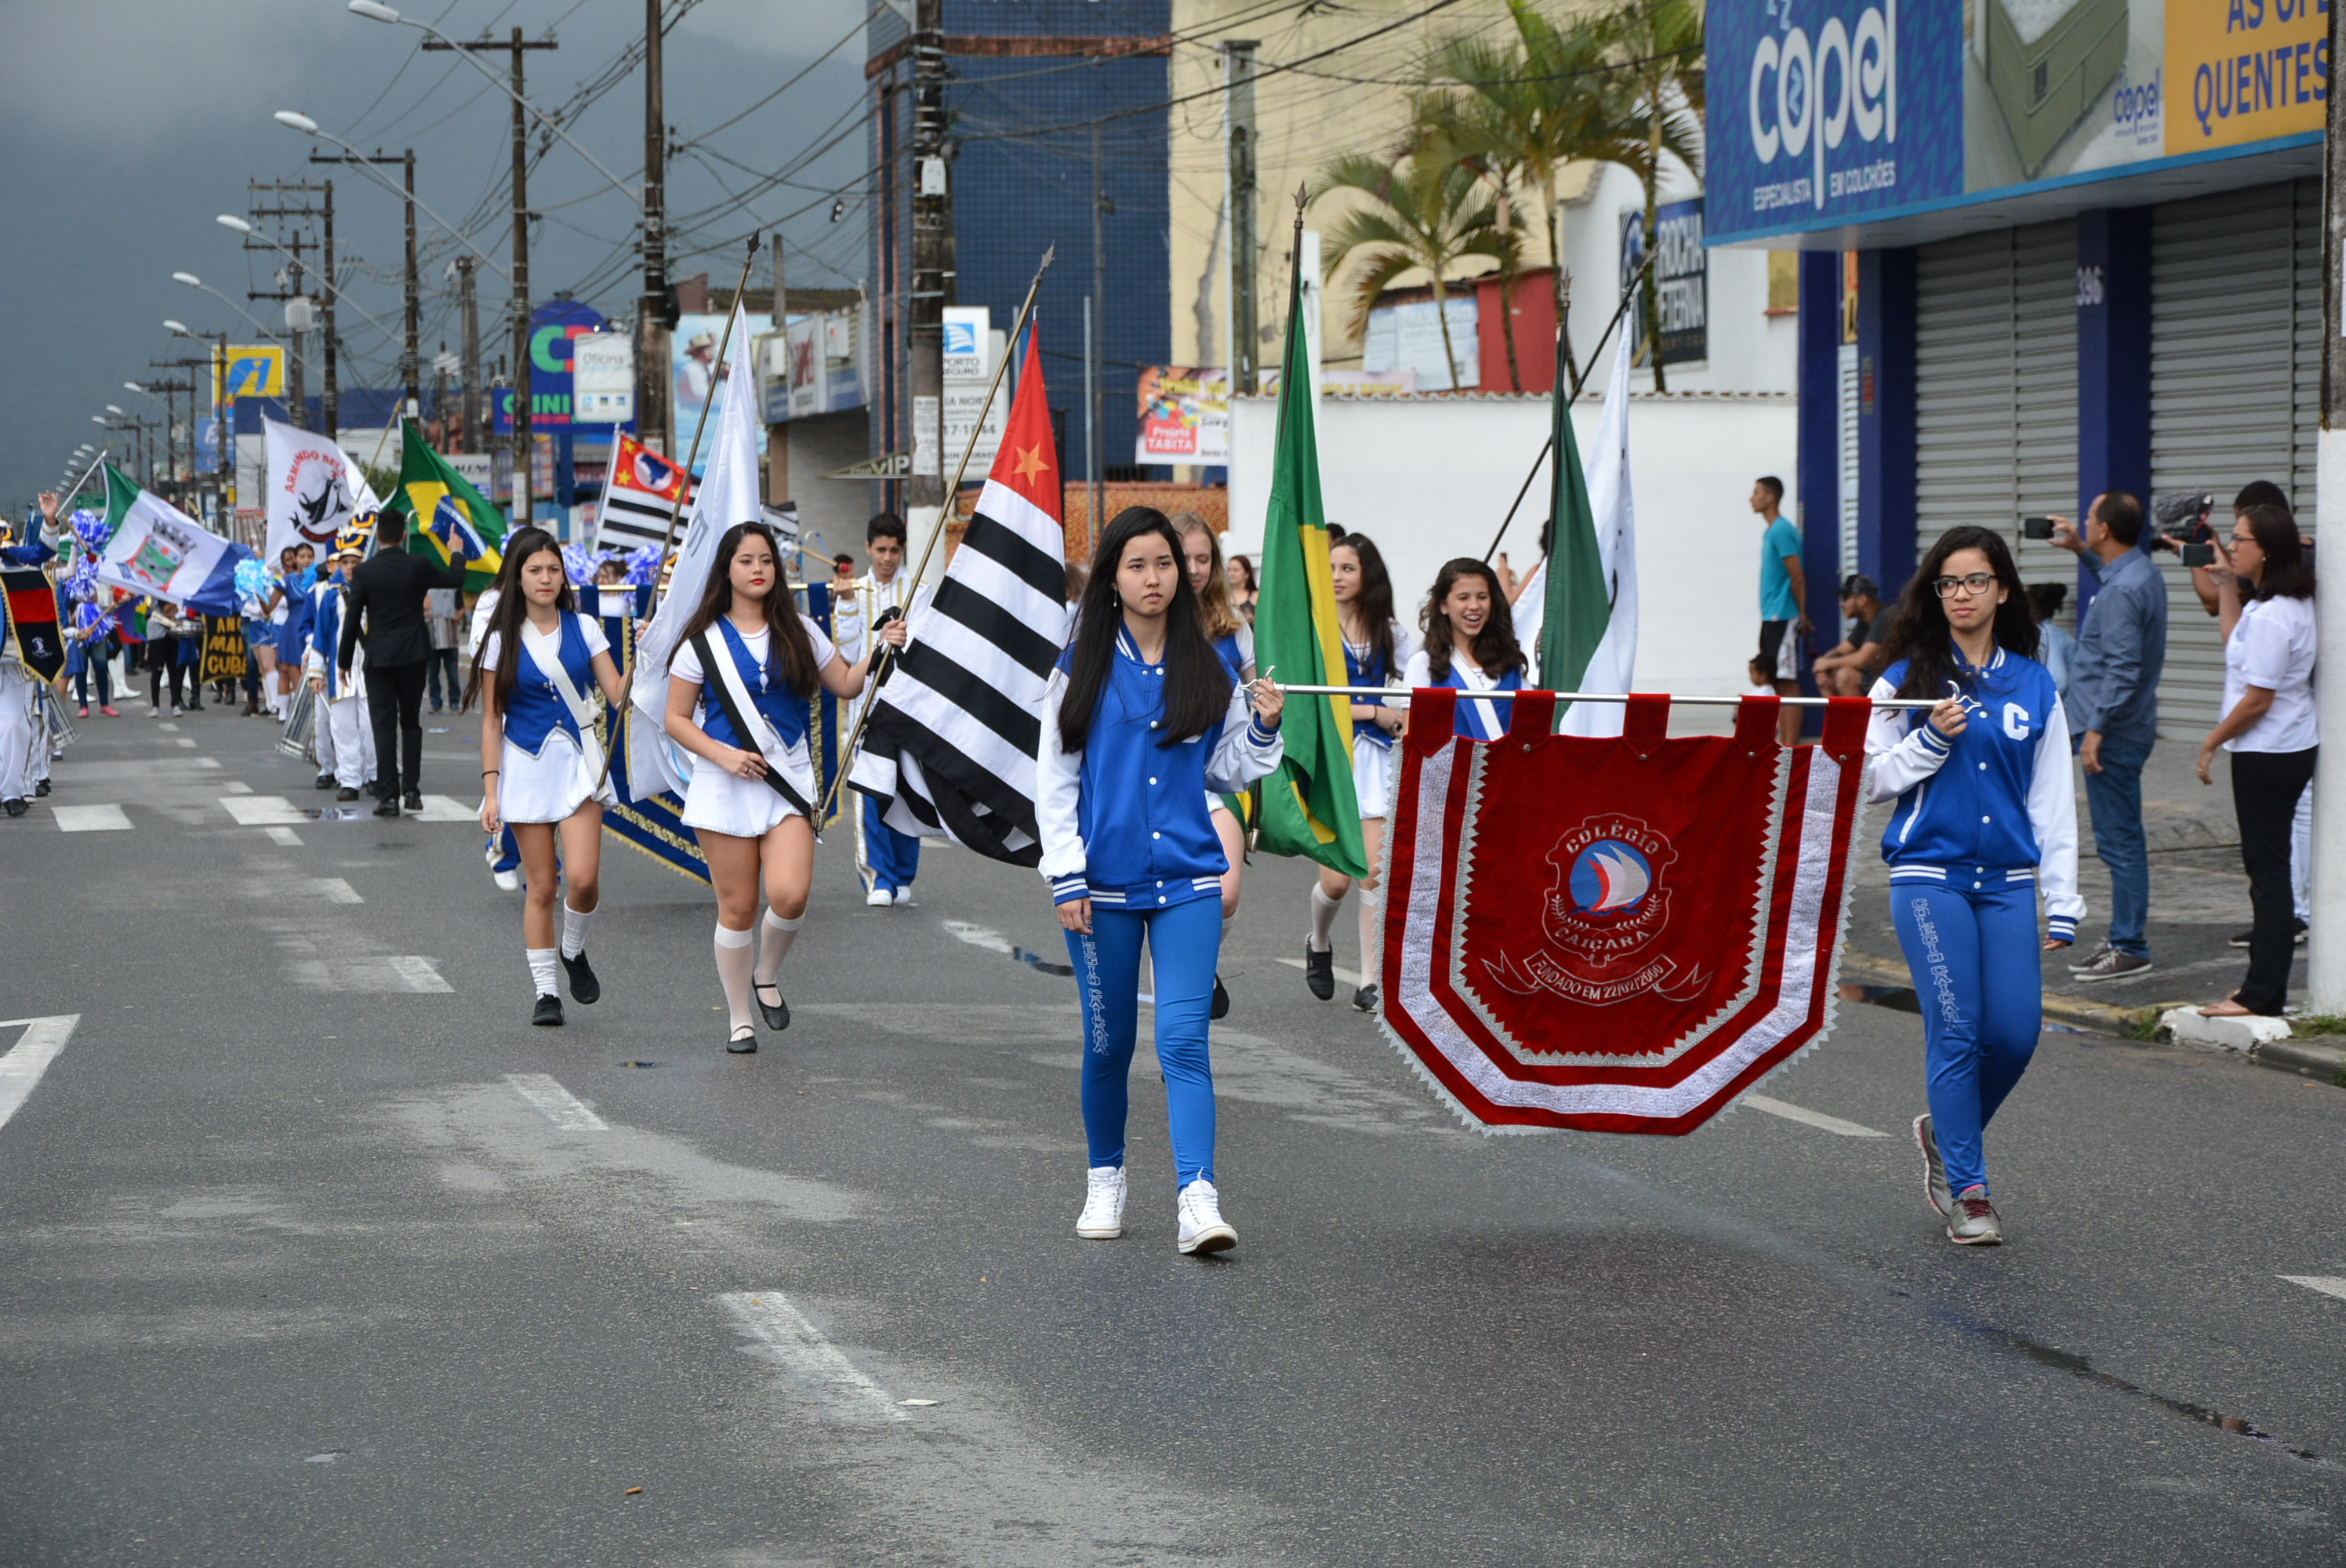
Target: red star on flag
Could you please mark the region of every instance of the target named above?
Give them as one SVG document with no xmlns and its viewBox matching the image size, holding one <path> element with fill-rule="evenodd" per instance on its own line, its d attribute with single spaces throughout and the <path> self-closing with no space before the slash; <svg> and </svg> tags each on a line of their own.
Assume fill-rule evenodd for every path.
<svg viewBox="0 0 2346 1568">
<path fill-rule="evenodd" d="M 1025 361 L 990 479 L 1015 492 L 1056 521 L 1063 522 L 1063 493 L 1040 357 L 1038 332 L 1029 332 Z"/>
</svg>

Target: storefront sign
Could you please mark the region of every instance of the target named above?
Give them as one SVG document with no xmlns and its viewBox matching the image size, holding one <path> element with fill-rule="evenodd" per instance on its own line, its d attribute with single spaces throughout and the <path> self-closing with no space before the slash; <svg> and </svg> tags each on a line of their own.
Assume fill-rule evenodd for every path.
<svg viewBox="0 0 2346 1568">
<path fill-rule="evenodd" d="M 1700 198 L 1659 207 L 1657 226 L 1658 258 L 1653 271 L 1663 365 L 1707 361 L 1708 254 L 1703 245 L 1704 205 Z M 1636 278 L 1645 260 L 1645 215 L 1642 208 L 1625 209 L 1621 219 L 1621 277 L 1624 287 Z M 1651 364 L 1646 312 L 1641 302 L 1629 310 L 1635 363 Z"/>
<path fill-rule="evenodd" d="M 1137 381 L 1139 429 L 1134 461 L 1139 464 L 1191 463 L 1213 465 L 1229 463 L 1229 375 L 1226 368 L 1145 366 Z"/>
</svg>

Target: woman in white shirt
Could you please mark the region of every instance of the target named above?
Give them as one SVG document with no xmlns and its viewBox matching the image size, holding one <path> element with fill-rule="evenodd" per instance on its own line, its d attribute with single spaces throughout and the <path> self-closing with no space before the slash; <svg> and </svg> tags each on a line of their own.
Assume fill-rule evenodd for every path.
<svg viewBox="0 0 2346 1568">
<path fill-rule="evenodd" d="M 2218 575 L 2218 614 L 2226 646 L 2224 718 L 2206 737 L 2197 763 L 2202 784 L 2211 784 L 2210 765 L 2218 748 L 2229 751 L 2237 817 L 2254 914 L 2248 977 L 2229 1000 L 2199 1010 L 2207 1017 L 2281 1014 L 2294 947 L 2290 828 L 2300 796 L 2310 782 L 2318 750 L 2318 731 L 2310 686 L 2316 657 L 2313 571 L 2305 563 L 2297 527 L 2286 509 L 2255 504 L 2237 514 L 2228 549 L 2218 541 L 2229 569 Z"/>
</svg>

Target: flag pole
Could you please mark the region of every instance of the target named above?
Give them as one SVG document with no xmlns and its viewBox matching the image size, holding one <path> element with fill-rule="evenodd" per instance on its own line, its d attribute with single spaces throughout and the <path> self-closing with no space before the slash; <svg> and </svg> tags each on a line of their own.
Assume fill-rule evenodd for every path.
<svg viewBox="0 0 2346 1568">
<path fill-rule="evenodd" d="M 958 494 L 994 400 L 1033 311 L 1041 281 L 1055 255 L 1055 244 L 1044 253 L 1007 339 L 1002 361 L 998 363 L 985 399 L 973 425 L 952 483 L 944 492 L 944 503 L 909 582 L 916 586 L 923 575 L 939 539 L 944 535 L 948 512 L 956 509 Z M 884 677 L 894 650 L 889 644 L 871 648 L 870 656 L 878 657 L 880 667 L 868 674 L 866 690 L 872 697 L 861 703 L 857 721 L 831 782 L 821 804 L 815 828 L 829 820 L 835 800 L 852 765 L 876 700 L 876 687 Z"/>
<path fill-rule="evenodd" d="M 1543 446 L 1490 546 L 1481 559 L 1487 564 L 1495 555 L 1521 504 L 1554 447 L 1553 433 L 1544 442 Z M 1650 254 L 1631 280 L 1628 289 L 1593 351 L 1588 369 L 1592 369 L 1640 288 L 1646 272 L 1649 270 L 1655 258 Z M 1576 402 L 1588 372 L 1583 370 L 1574 375 L 1566 400 L 1566 407 Z"/>
</svg>

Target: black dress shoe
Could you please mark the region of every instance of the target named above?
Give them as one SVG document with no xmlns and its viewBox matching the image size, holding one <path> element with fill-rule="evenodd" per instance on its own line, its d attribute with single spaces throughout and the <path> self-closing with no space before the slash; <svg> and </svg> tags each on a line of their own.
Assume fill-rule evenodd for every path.
<svg viewBox="0 0 2346 1568">
<path fill-rule="evenodd" d="M 425 809 L 420 790 L 409 790 L 404 794 L 403 802 L 406 809 L 412 812 L 420 813 Z"/>
<path fill-rule="evenodd" d="M 51 780 L 45 779 L 37 782 L 35 791 L 35 798 L 45 798 L 50 795 L 52 789 Z"/>
<path fill-rule="evenodd" d="M 397 818 L 402 814 L 398 801 L 393 799 L 384 799 L 378 803 L 372 814 L 379 818 Z"/>
<path fill-rule="evenodd" d="M 1371 983 L 1357 989 L 1352 999 L 1352 1004 L 1357 1010 L 1366 1013 L 1376 1013 L 1378 1002 L 1378 986 Z"/>
<path fill-rule="evenodd" d="M 533 1026 L 563 1026 L 565 1023 L 564 1012 L 560 997 L 546 993 L 536 998 L 531 1020 Z"/>
<path fill-rule="evenodd" d="M 1316 951 L 1311 948 L 1307 940 L 1305 957 L 1305 977 L 1309 990 L 1315 998 L 1323 1002 L 1331 1000 L 1334 993 L 1334 980 L 1332 971 L 1332 947 L 1326 951 Z"/>
<path fill-rule="evenodd" d="M 753 998 L 769 1029 L 778 1033 L 787 1030 L 790 1022 L 789 1010 L 777 984 L 768 983 L 753 986 Z M 770 989 L 776 993 L 776 1002 L 770 1005 L 765 1003 L 760 993 Z"/>
<path fill-rule="evenodd" d="M 729 1054 L 756 1054 L 757 1044 L 753 1027 L 746 1024 L 733 1032 L 728 1042 L 726 1049 Z"/>
<path fill-rule="evenodd" d="M 599 1000 L 601 993 L 599 983 L 583 952 L 576 958 L 562 957 L 560 961 L 568 974 L 572 999 L 580 1004 L 592 1004 Z"/>
<path fill-rule="evenodd" d="M 1218 973 L 1215 978 L 1209 1017 L 1212 1021 L 1218 1021 L 1225 1017 L 1229 1010 L 1229 997 Z"/>
<path fill-rule="evenodd" d="M 314 779 L 313 786 L 316 789 L 323 790 L 334 788 L 334 776 L 330 772 L 321 772 Z"/>
<path fill-rule="evenodd" d="M 336 799 L 338 802 L 350 802 L 357 800 L 360 797 L 360 792 L 354 788 L 345 787 L 337 790 Z"/>
<path fill-rule="evenodd" d="M 4 809 L 10 818 L 18 818 L 26 814 L 28 809 L 26 801 L 21 797 L 0 802 L 0 809 Z"/>
</svg>

